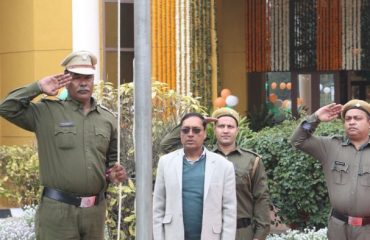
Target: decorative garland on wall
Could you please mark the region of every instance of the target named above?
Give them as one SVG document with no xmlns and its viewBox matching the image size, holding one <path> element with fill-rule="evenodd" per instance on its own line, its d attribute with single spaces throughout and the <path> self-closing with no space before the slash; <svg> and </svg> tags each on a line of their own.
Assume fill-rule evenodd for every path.
<svg viewBox="0 0 370 240">
<path fill-rule="evenodd" d="M 271 67 L 270 62 L 271 61 L 270 56 L 270 32 L 268 19 L 269 9 L 266 1 L 246 0 L 245 3 L 245 23 L 246 29 L 245 33 L 246 51 L 246 66 L 247 72 L 259 72 L 270 71 Z"/>
<path fill-rule="evenodd" d="M 366 70 L 370 70 L 370 40 L 369 42 L 370 36 L 370 0 L 363 0 L 361 6 L 361 53 L 360 51 L 361 59 L 361 69 Z"/>
<path fill-rule="evenodd" d="M 198 97 L 204 106 L 211 106 L 212 98 L 212 91 L 216 92 L 217 88 L 211 86 L 217 83 L 217 33 L 215 27 L 215 7 L 214 0 L 180 0 L 170 1 L 152 0 L 152 79 L 167 83 L 170 87 L 183 95 Z"/>
<path fill-rule="evenodd" d="M 171 89 L 176 89 L 176 77 L 175 42 L 175 3 L 172 1 L 152 0 L 151 8 L 152 20 L 152 79 L 155 80 L 167 83 Z"/>
<path fill-rule="evenodd" d="M 190 95 L 190 39 L 190 11 L 191 13 L 190 5 L 188 0 L 176 0 L 176 62 L 176 72 L 177 70 L 176 79 L 176 91 L 183 95 Z"/>
<path fill-rule="evenodd" d="M 342 69 L 349 70 L 361 70 L 361 34 L 360 30 L 361 8 L 361 0 L 341 0 L 343 18 L 342 19 L 342 27 L 343 36 L 342 49 Z"/>
<path fill-rule="evenodd" d="M 288 71 L 290 67 L 289 61 L 290 63 L 289 55 L 290 57 L 289 34 L 289 0 L 270 0 L 269 3 L 270 7 L 269 12 L 269 18 L 272 20 L 267 21 L 269 25 L 271 48 L 271 71 Z"/>
<path fill-rule="evenodd" d="M 191 90 L 194 97 L 199 97 L 202 104 L 206 106 L 211 106 L 212 102 L 212 43 L 211 32 L 212 28 L 211 15 L 211 6 L 212 8 L 211 0 L 191 0 L 192 11 L 191 22 L 192 40 L 191 45 Z"/>
<path fill-rule="evenodd" d="M 290 30 L 290 70 L 299 70 L 312 71 L 316 69 L 316 4 L 316 0 L 309 1 L 303 0 L 296 0 L 290 2 L 290 15 L 291 19 Z"/>
<path fill-rule="evenodd" d="M 338 20 L 342 18 L 342 10 L 340 0 L 333 0 L 329 1 L 318 1 L 317 4 L 317 70 L 339 70 L 341 67 L 342 58 L 341 60 L 342 44 L 342 22 Z"/>
</svg>

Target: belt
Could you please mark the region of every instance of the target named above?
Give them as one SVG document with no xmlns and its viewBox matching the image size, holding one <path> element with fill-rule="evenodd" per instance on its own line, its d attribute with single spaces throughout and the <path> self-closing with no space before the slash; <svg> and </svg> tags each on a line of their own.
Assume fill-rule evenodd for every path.
<svg viewBox="0 0 370 240">
<path fill-rule="evenodd" d="M 240 218 L 238 219 L 237 220 L 237 229 L 241 228 L 245 228 L 249 226 L 251 223 L 251 219 L 249 218 Z"/>
<path fill-rule="evenodd" d="M 370 223 L 370 217 L 354 217 L 343 214 L 333 209 L 331 213 L 331 217 L 332 216 L 350 225 L 355 226 L 362 226 L 369 225 Z"/>
<path fill-rule="evenodd" d="M 96 195 L 85 197 L 80 197 L 73 194 L 69 193 L 56 189 L 48 187 L 44 187 L 43 194 L 41 195 L 57 201 L 83 208 L 91 207 L 95 205 L 97 205 L 105 198 L 105 194 L 103 191 Z"/>
</svg>

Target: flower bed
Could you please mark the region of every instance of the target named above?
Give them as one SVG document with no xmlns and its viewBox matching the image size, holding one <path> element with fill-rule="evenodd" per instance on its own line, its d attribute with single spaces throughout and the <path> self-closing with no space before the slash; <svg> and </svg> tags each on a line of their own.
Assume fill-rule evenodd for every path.
<svg viewBox="0 0 370 240">
<path fill-rule="evenodd" d="M 0 219 L 0 240 L 35 240 L 34 223 L 35 207 L 25 207 L 23 216 L 19 217 Z M 283 234 L 272 234 L 268 236 L 266 240 L 327 240 L 327 235 L 326 237 L 327 229 L 325 228 L 317 231 L 314 229 L 306 229 L 302 232 L 295 230 L 289 230 Z M 106 240 L 110 240 L 107 238 L 108 234 L 106 232 Z"/>
<path fill-rule="evenodd" d="M 24 215 L 21 217 L 14 217 L 2 219 L 0 219 L 0 240 L 35 240 L 36 238 L 34 228 L 34 222 L 35 208 L 33 207 L 25 207 L 24 211 Z"/>
<path fill-rule="evenodd" d="M 269 235 L 266 240 L 327 240 L 327 230 L 326 228 L 320 229 L 317 231 L 313 228 L 314 229 L 309 229 L 305 228 L 303 232 L 301 232 L 297 230 L 288 230 L 286 233 L 277 235 L 278 234 Z"/>
</svg>

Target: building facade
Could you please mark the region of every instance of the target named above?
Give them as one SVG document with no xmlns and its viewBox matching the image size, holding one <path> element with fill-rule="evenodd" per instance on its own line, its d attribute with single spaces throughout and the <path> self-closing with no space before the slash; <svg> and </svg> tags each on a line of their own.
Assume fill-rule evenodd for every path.
<svg viewBox="0 0 370 240">
<path fill-rule="evenodd" d="M 343 103 L 354 97 L 370 101 L 370 47 L 368 41 L 370 33 L 369 0 L 269 0 L 265 1 L 255 0 L 151 0 L 152 80 L 168 83 L 169 87 L 180 93 L 197 97 L 210 109 L 214 100 L 219 96 L 222 89 L 227 88 L 240 100 L 235 108 L 243 115 L 253 108 L 266 104 L 269 108 L 279 111 L 290 111 L 295 115 L 303 105 L 311 112 L 330 102 Z M 95 79 L 117 83 L 119 67 L 120 69 L 120 83 L 132 82 L 134 74 L 134 0 L 63 0 L 59 1 L 37 0 L 2 0 L 0 4 L 0 97 L 4 98 L 9 91 L 44 76 L 61 72 L 60 60 L 72 50 L 90 50 L 98 56 L 98 70 Z M 0 119 L 0 144 L 35 144 L 33 135 Z M 120 67 L 117 61 L 118 51 L 120 56 Z"/>
</svg>

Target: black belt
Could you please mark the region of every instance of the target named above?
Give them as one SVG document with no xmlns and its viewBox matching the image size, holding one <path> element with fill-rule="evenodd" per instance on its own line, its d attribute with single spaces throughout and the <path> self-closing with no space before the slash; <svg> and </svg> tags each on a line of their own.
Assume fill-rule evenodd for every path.
<svg viewBox="0 0 370 240">
<path fill-rule="evenodd" d="M 245 228 L 249 226 L 251 223 L 251 219 L 249 218 L 240 218 L 238 219 L 237 220 L 237 229 L 241 228 Z"/>
<path fill-rule="evenodd" d="M 104 192 L 100 192 L 99 194 L 87 197 L 80 197 L 73 194 L 69 193 L 56 189 L 48 187 L 44 187 L 43 193 L 42 195 L 51 199 L 58 201 L 78 207 L 90 207 L 94 205 L 98 205 L 105 197 L 105 193 Z"/>
<path fill-rule="evenodd" d="M 350 225 L 355 226 L 362 226 L 369 225 L 370 223 L 370 217 L 354 217 L 343 214 L 333 209 L 331 213 L 331 217 L 332 216 Z"/>
</svg>

